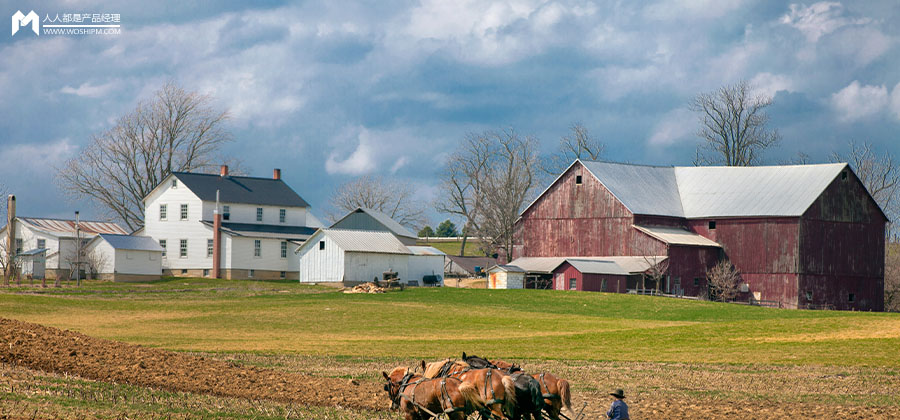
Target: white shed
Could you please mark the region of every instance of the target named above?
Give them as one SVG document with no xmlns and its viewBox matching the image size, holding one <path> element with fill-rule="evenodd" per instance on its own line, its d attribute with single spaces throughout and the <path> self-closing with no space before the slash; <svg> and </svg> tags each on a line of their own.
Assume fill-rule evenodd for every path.
<svg viewBox="0 0 900 420">
<path fill-rule="evenodd" d="M 487 288 L 492 289 L 520 289 L 524 288 L 525 270 L 517 266 L 511 265 L 495 265 L 487 270 L 488 274 Z"/>
<path fill-rule="evenodd" d="M 413 253 L 391 233 L 370 231 L 335 229 L 318 229 L 297 251 L 299 262 L 299 281 L 303 283 L 333 283 L 356 284 L 381 279 L 384 272 L 389 271 L 397 272 L 400 281 L 405 282 L 411 279 L 409 275 L 409 258 Z"/>
<path fill-rule="evenodd" d="M 406 246 L 413 253 L 409 257 L 409 280 L 414 280 L 418 281 L 418 285 L 430 285 L 443 286 L 443 274 L 446 254 L 436 248 L 428 246 Z M 436 276 L 429 279 L 433 281 L 437 283 L 430 284 L 426 280 L 426 276 Z"/>
<path fill-rule="evenodd" d="M 104 234 L 100 234 L 88 243 L 85 249 L 87 259 L 92 262 L 97 273 L 101 279 L 121 282 L 158 280 L 161 276 L 162 268 L 161 262 L 163 250 L 155 239 L 147 236 L 139 236 Z"/>
</svg>

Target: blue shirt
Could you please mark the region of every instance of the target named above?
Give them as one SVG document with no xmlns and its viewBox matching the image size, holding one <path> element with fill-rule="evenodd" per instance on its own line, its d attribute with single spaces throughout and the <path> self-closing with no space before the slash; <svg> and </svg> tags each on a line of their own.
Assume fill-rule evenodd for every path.
<svg viewBox="0 0 900 420">
<path fill-rule="evenodd" d="M 625 420 L 630 418 L 628 412 L 628 406 L 623 400 L 617 399 L 611 404 L 611 406 L 607 414 L 608 418 L 612 420 Z"/>
</svg>

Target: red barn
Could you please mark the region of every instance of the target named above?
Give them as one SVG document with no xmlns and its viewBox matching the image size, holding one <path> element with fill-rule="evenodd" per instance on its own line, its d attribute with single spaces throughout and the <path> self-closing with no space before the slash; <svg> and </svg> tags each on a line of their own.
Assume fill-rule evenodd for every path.
<svg viewBox="0 0 900 420">
<path fill-rule="evenodd" d="M 883 287 L 886 216 L 847 164 L 752 167 L 660 167 L 600 162 L 575 161 L 522 213 L 517 225 L 515 257 L 557 257 L 668 256 L 668 271 L 660 290 L 698 296 L 707 292 L 705 272 L 722 258 L 728 258 L 741 271 L 747 298 L 778 302 L 788 308 L 831 307 L 838 309 L 883 310 Z"/>
</svg>

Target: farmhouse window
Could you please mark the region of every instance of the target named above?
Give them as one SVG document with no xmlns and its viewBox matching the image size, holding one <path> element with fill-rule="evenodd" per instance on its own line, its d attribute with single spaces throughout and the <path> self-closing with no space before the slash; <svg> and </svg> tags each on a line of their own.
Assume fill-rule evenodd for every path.
<svg viewBox="0 0 900 420">
<path fill-rule="evenodd" d="M 582 177 L 581 175 L 577 175 L 576 178 L 576 182 L 575 180 L 576 185 L 581 185 L 582 183 Z"/>
<path fill-rule="evenodd" d="M 188 274 L 188 270 L 186 269 L 182 269 L 180 270 L 181 274 L 185 275 Z"/>
<path fill-rule="evenodd" d="M 281 244 L 280 254 L 281 258 L 287 258 L 287 243 L 286 241 L 282 241 Z"/>
<path fill-rule="evenodd" d="M 709 221 L 708 226 L 710 231 L 711 230 L 715 230 L 716 228 L 716 221 Z"/>
<path fill-rule="evenodd" d="M 279 212 L 279 222 L 281 223 L 285 223 L 286 221 L 286 209 L 280 209 Z"/>
<path fill-rule="evenodd" d="M 174 178 L 171 182 L 171 188 L 176 188 L 178 187 L 177 182 L 176 178 L 175 180 Z"/>
<path fill-rule="evenodd" d="M 186 239 L 181 239 L 180 242 L 179 252 L 179 256 L 182 258 L 187 258 L 188 244 L 188 240 Z"/>
<path fill-rule="evenodd" d="M 571 290 L 575 290 L 577 285 L 577 280 L 574 278 L 570 278 L 569 281 L 569 289 Z"/>
<path fill-rule="evenodd" d="M 164 258 L 166 257 L 167 245 L 167 240 L 163 239 L 160 239 L 159 242 L 160 247 L 162 248 L 162 252 L 161 256 Z"/>
<path fill-rule="evenodd" d="M 15 243 L 15 248 L 16 248 L 15 252 L 16 254 L 20 254 L 22 252 L 23 244 L 23 240 L 20 238 L 16 238 Z"/>
<path fill-rule="evenodd" d="M 254 240 L 254 257 L 261 257 L 261 240 Z"/>
<path fill-rule="evenodd" d="M 188 204 L 181 204 L 180 207 L 180 220 L 187 220 L 188 218 Z"/>
<path fill-rule="evenodd" d="M 848 302 L 854 302 L 855 300 L 855 294 L 853 293 L 849 293 L 848 298 Z"/>
<path fill-rule="evenodd" d="M 259 207 L 256 210 L 256 221 L 258 222 L 262 222 L 263 220 L 263 208 Z"/>
<path fill-rule="evenodd" d="M 40 249 L 46 249 L 46 240 L 44 239 L 38 239 L 37 242 L 37 248 Z"/>
<path fill-rule="evenodd" d="M 319 244 L 319 248 L 320 250 L 324 250 L 325 248 L 325 241 L 320 241 Z"/>
<path fill-rule="evenodd" d="M 162 220 L 167 220 L 167 204 L 160 204 L 159 209 L 159 219 Z"/>
<path fill-rule="evenodd" d="M 284 271 L 280 271 L 280 278 L 284 279 L 286 276 L 286 272 Z"/>
<path fill-rule="evenodd" d="M 208 277 L 210 273 L 210 270 L 208 269 L 203 269 L 203 277 Z"/>
<path fill-rule="evenodd" d="M 254 269 L 250 269 L 248 272 L 248 277 L 253 278 L 255 275 L 255 271 Z"/>
<path fill-rule="evenodd" d="M 223 212 L 222 219 L 225 220 L 230 220 L 230 206 L 228 205 L 224 205 L 223 208 Z"/>
<path fill-rule="evenodd" d="M 208 258 L 213 256 L 214 250 L 214 240 L 212 239 L 208 239 L 207 242 L 207 256 Z"/>
</svg>

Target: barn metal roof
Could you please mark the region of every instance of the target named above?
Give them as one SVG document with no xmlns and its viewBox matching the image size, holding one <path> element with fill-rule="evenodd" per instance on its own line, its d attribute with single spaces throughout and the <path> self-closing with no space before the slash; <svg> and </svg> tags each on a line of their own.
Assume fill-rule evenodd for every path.
<svg viewBox="0 0 900 420">
<path fill-rule="evenodd" d="M 668 244 L 695 246 L 699 246 L 722 247 L 718 243 L 693 232 L 682 229 L 669 227 L 645 226 L 633 225 L 634 228 Z"/>
<path fill-rule="evenodd" d="M 615 163 L 582 161 L 583 165 L 634 214 L 669 216 L 690 218 L 776 216 L 801 216 L 832 181 L 847 167 L 846 163 L 806 165 L 741 167 L 657 167 Z"/>
<path fill-rule="evenodd" d="M 412 232 L 407 228 L 384 213 L 376 210 L 364 207 L 360 207 L 355 210 L 350 212 L 332 225 L 332 227 L 336 226 L 352 214 L 361 212 L 367 214 L 394 234 L 400 236 L 417 239 L 417 235 Z"/>
<path fill-rule="evenodd" d="M 438 249 L 430 246 L 406 246 L 412 254 L 417 255 L 445 256 L 447 255 Z"/>
<path fill-rule="evenodd" d="M 337 243 L 339 247 L 348 252 L 366 252 L 379 253 L 402 254 L 411 255 L 410 250 L 404 245 L 391 232 L 335 229 L 320 229 L 319 231 L 330 238 Z"/>
<path fill-rule="evenodd" d="M 541 273 L 550 273 L 563 262 L 565 261 L 565 257 L 520 257 L 510 262 L 509 264 L 521 268 L 526 272 Z"/>
<path fill-rule="evenodd" d="M 45 218 L 23 217 L 17 217 L 17 220 L 26 224 L 35 229 L 57 236 L 75 236 L 75 220 Z M 121 234 L 126 235 L 129 233 L 116 223 L 111 222 L 89 221 L 81 220 L 79 223 L 79 228 L 82 234 L 86 236 L 92 236 L 103 233 L 110 234 Z"/>
<path fill-rule="evenodd" d="M 207 201 L 215 201 L 217 189 L 220 193 L 220 201 L 224 203 L 235 203 L 295 207 L 309 207 L 308 203 L 303 199 L 281 179 L 237 176 L 223 176 L 215 174 L 204 174 L 185 172 L 173 172 L 172 174 L 185 186 L 202 200 Z"/>
<path fill-rule="evenodd" d="M 589 274 L 602 274 L 625 275 L 644 273 L 654 265 L 666 260 L 667 256 L 614 256 L 612 257 L 595 257 L 587 258 L 574 257 L 566 258 L 565 261 L 575 267 L 579 272 Z"/>
<path fill-rule="evenodd" d="M 99 237 L 93 240 L 103 240 L 110 244 L 115 249 L 131 250 L 150 251 L 163 251 L 157 240 L 147 236 L 138 236 L 111 234 L 100 234 Z"/>
</svg>

